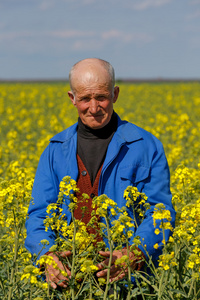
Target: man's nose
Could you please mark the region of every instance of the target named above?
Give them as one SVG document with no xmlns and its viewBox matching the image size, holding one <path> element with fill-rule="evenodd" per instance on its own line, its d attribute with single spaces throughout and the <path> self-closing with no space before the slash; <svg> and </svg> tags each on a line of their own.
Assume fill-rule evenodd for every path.
<svg viewBox="0 0 200 300">
<path fill-rule="evenodd" d="M 90 102 L 90 112 L 93 114 L 97 113 L 99 109 L 99 105 L 98 101 L 94 100 L 96 99 L 91 99 Z"/>
</svg>

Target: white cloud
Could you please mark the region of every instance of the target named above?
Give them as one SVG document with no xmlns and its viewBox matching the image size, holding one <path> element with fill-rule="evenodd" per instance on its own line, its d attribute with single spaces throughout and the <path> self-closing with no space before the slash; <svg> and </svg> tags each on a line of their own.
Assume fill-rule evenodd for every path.
<svg viewBox="0 0 200 300">
<path fill-rule="evenodd" d="M 116 46 L 118 45 L 122 45 L 122 47 L 131 43 L 138 44 L 145 44 L 151 42 L 154 38 L 150 36 L 145 33 L 135 33 L 113 29 L 99 32 L 93 30 L 89 31 L 85 30 L 71 30 L 49 31 L 39 31 L 41 32 L 33 31 L 15 31 L 7 33 L 0 34 L 0 39 L 6 47 L 11 47 L 7 45 L 12 45 L 16 49 L 21 50 L 25 53 L 43 53 L 48 47 L 53 51 L 65 51 L 66 47 L 71 49 L 75 51 L 90 51 L 101 50 L 111 45 L 112 44 Z"/>
<path fill-rule="evenodd" d="M 72 30 L 61 30 L 59 31 L 54 31 L 50 33 L 50 35 L 58 38 L 69 38 L 86 37 L 91 37 L 95 36 L 95 32 L 93 31 L 88 31 Z"/>
<path fill-rule="evenodd" d="M 138 3 L 133 4 L 132 7 L 133 8 L 137 10 L 145 10 L 151 7 L 159 7 L 171 2 L 173 1 L 171 0 L 144 0 L 142 1 L 138 1 Z"/>
<path fill-rule="evenodd" d="M 40 0 L 39 5 L 39 9 L 44 11 L 48 10 L 60 5 L 61 4 L 62 6 L 65 2 L 68 6 L 71 5 L 74 7 L 88 6 L 92 5 L 96 7 L 97 7 L 98 4 L 98 8 L 105 9 L 107 5 L 123 5 L 123 7 L 126 7 L 130 9 L 130 8 L 136 10 L 145 10 L 151 7 L 159 7 L 164 5 L 173 1 L 174 0 L 127 0 L 122 3 L 121 0 L 100 0 L 102 1 L 96 0 L 58 0 L 62 3 L 57 2 L 59 1 L 57 0 Z M 195 1 L 200 1 L 198 0 L 192 0 Z"/>
<path fill-rule="evenodd" d="M 49 37 L 65 39 L 74 38 L 87 38 L 92 37 L 96 35 L 96 33 L 92 31 L 69 30 L 61 31 L 63 30 L 59 31 L 42 31 L 38 32 L 34 31 L 14 31 L 0 34 L 0 40 L 11 40 L 32 38 L 49 38 Z M 1 28 L 1 23 L 0 26 Z"/>
<path fill-rule="evenodd" d="M 88 50 L 92 51 L 101 49 L 103 45 L 102 41 L 101 41 L 98 39 L 95 39 L 87 41 L 85 40 L 79 40 L 75 41 L 72 45 L 72 49 L 74 50 L 81 51 L 79 50 L 83 51 Z"/>
<path fill-rule="evenodd" d="M 153 39 L 154 38 L 145 34 L 141 33 L 134 34 L 116 30 L 110 30 L 108 31 L 104 31 L 100 33 L 95 33 L 87 38 L 86 39 L 78 38 L 76 40 L 72 45 L 72 49 L 78 51 L 83 50 L 99 50 L 106 46 L 108 41 L 109 42 L 114 42 L 118 44 L 124 43 L 122 44 L 132 43 L 130 42 L 137 43 L 147 43 L 152 41 Z"/>
<path fill-rule="evenodd" d="M 101 36 L 104 40 L 108 40 L 113 39 L 119 40 L 122 42 L 127 42 L 125 43 L 134 42 L 151 42 L 153 39 L 153 37 L 148 35 L 144 33 L 131 33 L 120 31 L 113 29 L 112 30 L 104 32 L 102 32 Z"/>
<path fill-rule="evenodd" d="M 112 29 L 107 31 L 103 31 L 99 33 L 94 31 L 84 31 L 76 30 L 56 31 L 50 32 L 49 35 L 55 37 L 63 39 L 67 39 L 71 38 L 72 39 L 76 38 L 77 39 L 82 39 L 76 43 L 74 47 L 74 48 L 78 48 L 82 46 L 82 44 L 85 49 L 85 43 L 88 43 L 90 40 L 92 44 L 94 40 L 101 40 L 105 42 L 105 41 L 114 40 L 126 43 L 135 42 L 151 42 L 154 38 L 150 36 L 145 33 L 130 33 L 126 31 L 126 32 L 114 29 Z M 83 41 L 82 38 L 88 39 L 86 40 L 88 41 Z"/>
<path fill-rule="evenodd" d="M 123 32 L 122 31 L 118 31 L 118 30 L 113 29 L 109 31 L 107 31 L 102 33 L 101 35 L 103 39 L 117 38 L 121 38 L 123 36 Z"/>
<path fill-rule="evenodd" d="M 14 39 L 23 38 L 47 37 L 54 37 L 63 39 L 80 38 L 95 38 L 95 37 L 99 38 L 99 37 L 103 39 L 104 40 L 115 39 L 120 39 L 126 42 L 130 42 L 136 40 L 146 41 L 148 42 L 153 40 L 153 37 L 148 35 L 145 33 L 130 33 L 126 31 L 122 31 L 114 29 L 110 29 L 112 30 L 104 31 L 100 32 L 83 30 L 84 31 L 78 30 L 63 30 L 57 31 L 39 31 L 41 32 L 33 31 L 14 31 L 0 34 L 0 39 L 10 40 Z M 1 23 L 0 26 L 1 28 Z"/>
</svg>

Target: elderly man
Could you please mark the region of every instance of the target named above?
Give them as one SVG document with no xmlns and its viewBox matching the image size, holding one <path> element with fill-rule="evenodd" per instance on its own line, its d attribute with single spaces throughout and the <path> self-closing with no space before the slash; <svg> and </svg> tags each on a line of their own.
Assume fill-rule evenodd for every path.
<svg viewBox="0 0 200 300">
<path fill-rule="evenodd" d="M 29 206 L 29 217 L 26 223 L 27 231 L 26 247 L 32 253 L 39 253 L 41 249 L 40 240 L 45 239 L 49 240 L 49 246 L 39 254 L 45 254 L 54 243 L 55 235 L 51 232 L 46 232 L 43 224 L 46 214 L 47 205 L 56 201 L 59 190 L 59 184 L 63 177 L 68 175 L 76 181 L 81 193 L 86 193 L 91 196 L 87 204 L 90 212 L 92 198 L 98 195 L 105 194 L 116 202 L 120 208 L 126 204 L 122 194 L 128 185 L 136 186 L 140 192 L 144 192 L 148 197 L 148 201 L 151 206 L 150 213 L 146 214 L 145 218 L 134 234 L 140 237 L 150 256 L 156 258 L 159 253 L 153 246 L 162 244 L 162 234 L 155 236 L 152 215 L 155 204 L 162 202 L 171 212 L 173 225 L 175 214 L 171 201 L 171 195 L 169 187 L 169 171 L 162 145 L 154 136 L 133 124 L 121 120 L 113 110 L 113 104 L 117 101 L 119 93 L 119 87 L 115 86 L 114 71 L 111 65 L 103 60 L 93 58 L 80 61 L 72 67 L 69 77 L 71 90 L 68 94 L 71 101 L 78 111 L 79 118 L 77 123 L 52 138 L 49 145 L 41 156 L 36 175 L 32 195 L 35 202 Z M 58 271 L 49 266 L 47 279 L 53 288 L 67 286 L 67 279 Z M 113 251 L 113 264 L 110 271 L 110 280 L 122 279 L 127 273 L 114 265 L 115 260 L 128 252 L 124 247 L 123 251 Z M 98 277 L 106 277 L 107 269 L 103 269 L 102 265 L 99 265 Z M 58 264 L 59 268 L 63 270 L 63 265 L 54 254 L 48 252 Z M 75 211 L 75 218 L 81 218 L 81 203 Z M 130 252 L 130 257 L 134 269 L 136 265 L 136 259 L 134 253 Z M 101 255 L 105 257 L 105 263 L 107 263 L 110 252 L 99 251 Z M 65 213 L 69 225 L 72 217 L 67 209 Z M 62 252 L 62 256 L 70 256 L 70 251 Z M 70 277 L 70 269 L 67 273 Z"/>
</svg>

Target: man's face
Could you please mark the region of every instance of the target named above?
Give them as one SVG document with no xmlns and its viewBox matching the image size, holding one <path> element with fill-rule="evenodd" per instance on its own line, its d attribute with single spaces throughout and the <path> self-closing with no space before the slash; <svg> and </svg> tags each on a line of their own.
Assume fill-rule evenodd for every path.
<svg viewBox="0 0 200 300">
<path fill-rule="evenodd" d="M 101 78 L 93 76 L 85 77 L 84 80 L 76 81 L 76 88 L 74 94 L 71 92 L 67 92 L 73 104 L 77 109 L 80 118 L 85 125 L 93 129 L 98 129 L 102 128 L 109 123 L 113 112 L 113 103 L 115 103 L 118 97 L 119 92 L 119 88 L 117 86 L 113 89 L 108 81 L 105 81 L 105 77 Z"/>
</svg>

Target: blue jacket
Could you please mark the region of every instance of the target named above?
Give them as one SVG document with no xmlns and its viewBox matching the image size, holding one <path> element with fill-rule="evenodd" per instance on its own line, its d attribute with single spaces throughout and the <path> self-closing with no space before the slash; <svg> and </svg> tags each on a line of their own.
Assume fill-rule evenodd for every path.
<svg viewBox="0 0 200 300">
<path fill-rule="evenodd" d="M 118 127 L 108 147 L 100 178 L 98 190 L 98 195 L 105 194 L 116 202 L 119 207 L 125 206 L 125 200 L 123 196 L 124 191 L 129 185 L 136 186 L 140 192 L 144 192 L 148 197 L 148 201 L 151 205 L 151 209 L 147 211 L 145 218 L 136 231 L 135 235 L 140 237 L 145 245 L 149 255 L 156 259 L 160 252 L 152 247 L 157 243 L 162 246 L 162 234 L 156 235 L 154 232 L 152 213 L 156 204 L 161 202 L 165 204 L 166 209 L 170 210 L 172 217 L 172 224 L 174 227 L 175 217 L 175 213 L 171 201 L 171 196 L 169 182 L 169 169 L 161 142 L 150 133 L 126 121 L 122 121 L 118 116 Z M 46 209 L 49 204 L 57 201 L 57 196 L 59 192 L 59 184 L 63 177 L 69 175 L 72 179 L 77 180 L 78 174 L 78 169 L 76 156 L 77 144 L 77 123 L 54 136 L 41 156 L 36 174 L 32 193 L 33 203 L 30 203 L 29 212 L 29 216 L 26 222 L 27 236 L 25 243 L 26 248 L 32 253 L 38 254 L 41 250 L 40 256 L 47 252 L 54 243 L 55 237 L 54 233 L 48 230 L 46 233 L 43 222 L 47 214 Z M 71 215 L 66 206 L 63 211 L 69 225 L 71 220 Z M 39 242 L 44 239 L 49 240 L 49 246 L 42 250 L 42 246 Z M 170 232 L 166 232 L 166 239 L 168 239 Z M 129 215 L 133 217 L 133 212 L 129 210 Z"/>
</svg>

